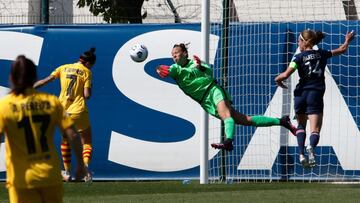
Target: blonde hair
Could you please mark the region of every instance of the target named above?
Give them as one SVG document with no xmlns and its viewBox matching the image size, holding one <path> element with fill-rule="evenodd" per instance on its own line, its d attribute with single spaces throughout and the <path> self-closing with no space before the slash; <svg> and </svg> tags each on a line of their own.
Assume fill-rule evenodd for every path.
<svg viewBox="0 0 360 203">
<path fill-rule="evenodd" d="M 301 40 L 303 40 L 306 44 L 306 46 L 313 47 L 315 45 L 316 45 L 321 42 L 321 41 L 325 36 L 325 34 L 323 32 L 319 31 L 315 31 L 308 29 L 301 32 L 300 35 Z"/>
</svg>

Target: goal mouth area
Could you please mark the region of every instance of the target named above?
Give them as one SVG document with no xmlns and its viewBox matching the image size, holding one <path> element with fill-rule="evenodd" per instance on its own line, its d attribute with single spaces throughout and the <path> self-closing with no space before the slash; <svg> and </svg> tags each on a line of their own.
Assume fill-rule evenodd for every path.
<svg viewBox="0 0 360 203">
<path fill-rule="evenodd" d="M 219 178 L 209 178 L 209 183 L 214 183 L 212 184 L 219 183 L 229 184 L 238 183 L 283 183 L 287 182 L 304 183 L 313 183 L 330 184 L 349 185 L 353 184 L 356 185 L 360 184 L 360 178 L 355 179 L 355 178 L 344 179 L 344 178 L 333 179 L 319 178 L 310 179 L 298 178 L 285 179 L 275 178 L 262 178 L 246 177 L 240 178 L 236 177 L 236 178 L 227 177 L 224 181 Z"/>
</svg>

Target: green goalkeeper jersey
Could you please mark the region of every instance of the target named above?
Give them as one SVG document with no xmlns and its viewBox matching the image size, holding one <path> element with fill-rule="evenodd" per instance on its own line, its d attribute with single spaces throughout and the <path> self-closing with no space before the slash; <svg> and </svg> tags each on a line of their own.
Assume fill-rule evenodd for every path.
<svg viewBox="0 0 360 203">
<path fill-rule="evenodd" d="M 212 76 L 212 69 L 207 64 L 203 63 L 201 65 L 201 70 L 198 69 L 196 64 L 194 60 L 189 60 L 189 63 L 185 67 L 179 66 L 181 65 L 175 64 L 171 65 L 169 70 L 170 72 L 170 76 L 175 80 L 179 87 L 185 94 L 189 96 L 200 104 L 212 86 L 216 83 Z"/>
</svg>

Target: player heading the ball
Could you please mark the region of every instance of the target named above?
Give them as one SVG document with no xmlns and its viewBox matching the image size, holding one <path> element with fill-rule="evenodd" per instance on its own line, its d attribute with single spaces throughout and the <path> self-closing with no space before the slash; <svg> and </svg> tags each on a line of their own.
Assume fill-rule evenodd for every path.
<svg viewBox="0 0 360 203">
<path fill-rule="evenodd" d="M 355 35 L 354 31 L 348 32 L 345 37 L 345 42 L 336 49 L 333 50 L 313 49 L 314 46 L 321 42 L 325 35 L 322 31 L 315 31 L 307 29 L 300 33 L 298 39 L 298 48 L 300 49 L 300 53 L 296 54 L 286 70 L 275 78 L 275 81 L 277 85 L 283 88 L 288 88 L 284 82 L 289 76 L 297 70 L 300 78 L 299 82 L 294 91 L 294 107 L 298 125 L 296 135 L 298 143 L 299 155 L 299 162 L 305 167 L 309 166 L 314 167 L 316 163 L 315 159 L 314 150 L 318 143 L 320 138 L 320 131 L 322 126 L 324 105 L 323 98 L 325 91 L 325 77 L 324 75 L 327 64 L 327 60 L 333 56 L 341 55 L 348 49 L 349 43 L 353 40 Z M 304 151 L 305 151 L 306 128 L 307 120 L 310 120 L 310 144 L 306 150 L 308 154 L 308 160 L 306 160 Z"/>
</svg>

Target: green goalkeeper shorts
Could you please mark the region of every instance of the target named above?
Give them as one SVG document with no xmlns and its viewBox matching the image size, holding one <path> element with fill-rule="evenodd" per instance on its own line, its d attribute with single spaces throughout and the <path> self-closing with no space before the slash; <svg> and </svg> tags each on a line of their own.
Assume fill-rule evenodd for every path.
<svg viewBox="0 0 360 203">
<path fill-rule="evenodd" d="M 231 102 L 231 97 L 229 93 L 221 87 L 220 87 L 217 85 L 216 85 L 211 88 L 201 104 L 202 108 L 208 113 L 218 118 L 220 118 L 217 110 L 217 105 L 220 101 L 225 100 L 227 100 Z"/>
</svg>

